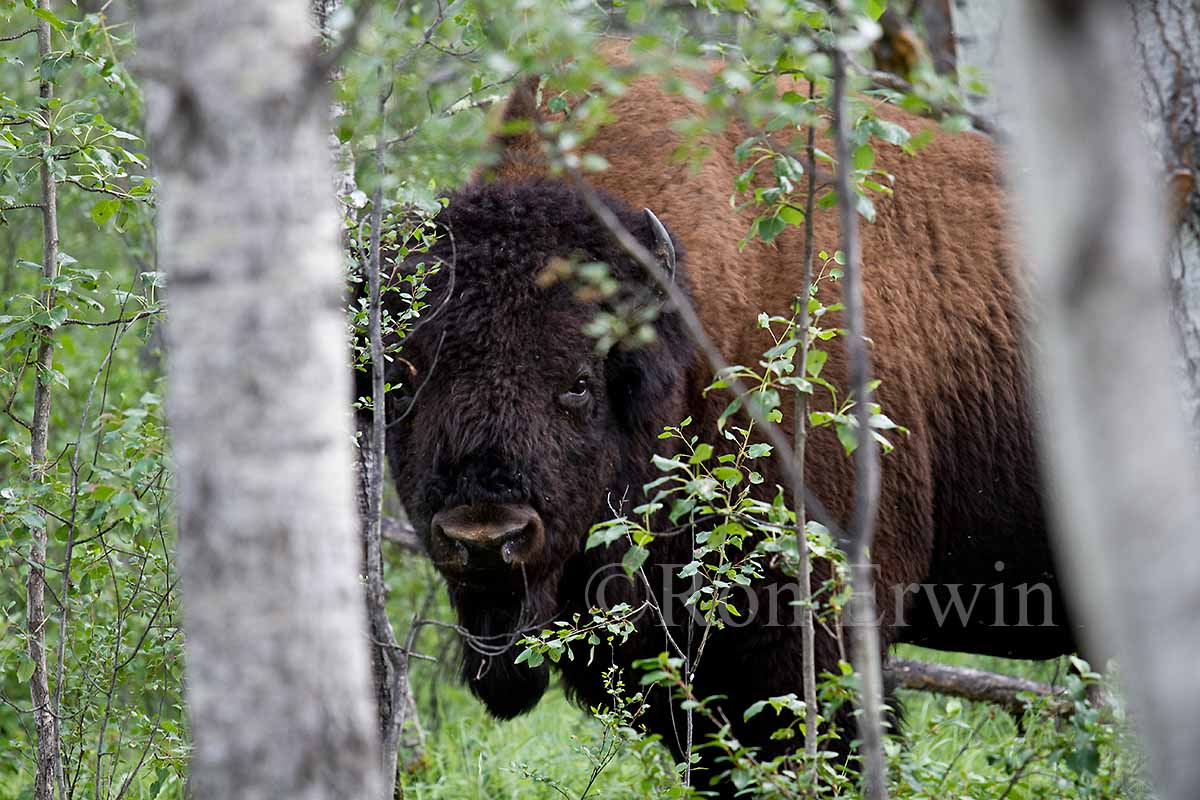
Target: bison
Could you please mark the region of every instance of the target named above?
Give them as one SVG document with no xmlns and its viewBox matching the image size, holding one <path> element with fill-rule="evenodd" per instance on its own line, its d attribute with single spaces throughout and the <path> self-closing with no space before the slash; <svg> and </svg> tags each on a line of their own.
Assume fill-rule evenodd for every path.
<svg viewBox="0 0 1200 800">
<path fill-rule="evenodd" d="M 462 677 L 493 715 L 506 719 L 532 709 L 549 685 L 549 667 L 516 664 L 518 634 L 589 611 L 597 579 L 622 558 L 622 545 L 584 549 L 590 527 L 643 501 L 643 486 L 658 476 L 651 457 L 675 445 L 657 438 L 662 429 L 691 416 L 693 432 L 716 444 L 715 424 L 730 396 L 706 391 L 714 372 L 686 332 L 677 309 L 667 303 L 655 321 L 655 340 L 645 347 L 614 347 L 601 355 L 584 329 L 604 304 L 542 277 L 556 258 L 605 262 L 619 282 L 649 296 L 656 288 L 568 181 L 550 176 L 535 132 L 500 135 L 498 162 L 451 198 L 437 222 L 446 232 L 429 256 L 451 265 L 431 280 L 436 311 L 404 342 L 404 367 L 418 376 L 412 388 L 389 395 L 388 451 L 396 487 L 447 587 L 465 636 Z M 881 405 L 911 432 L 884 458 L 877 539 L 873 550 L 884 645 L 907 641 L 937 648 L 1043 659 L 1074 650 L 1074 640 L 1052 563 L 1032 433 L 1027 357 L 1023 341 L 1027 296 L 1016 273 L 994 147 L 983 135 L 937 133 L 917 157 L 881 144 L 877 166 L 895 176 L 893 197 L 879 201 L 876 221 L 861 228 L 866 317 Z M 674 281 L 692 300 L 707 332 L 730 363 L 755 364 L 771 342 L 754 322 L 761 311 L 787 316 L 802 277 L 802 233 L 740 247 L 755 211 L 730 211 L 729 196 L 740 166 L 731 154 L 747 132 L 731 128 L 704 141 L 711 155 L 696 169 L 671 157 L 680 142 L 669 121 L 697 113 L 695 102 L 663 91 L 658 80 L 642 77 L 611 103 L 613 120 L 587 146 L 610 166 L 589 177 L 625 228 L 653 252 L 674 254 Z M 742 709 L 764 697 L 801 691 L 802 648 L 799 627 L 756 618 L 716 631 L 695 682 L 699 696 L 719 695 L 742 741 L 776 752 L 770 714 L 742 723 Z M 810 488 L 836 519 L 848 520 L 854 491 L 852 465 L 830 428 L 811 433 L 805 462 Z M 605 702 L 601 665 L 580 657 L 557 665 L 567 692 L 584 704 Z M 646 615 L 613 657 L 623 668 L 665 650 L 661 621 Z M 666 536 L 651 544 L 648 574 L 691 561 L 691 536 Z M 680 711 L 664 699 L 654 705 L 646 722 L 680 757 L 683 748 Z M 831 252 L 839 245 L 836 214 L 820 211 L 815 218 L 816 245 Z M 829 628 L 821 628 L 815 645 L 818 671 L 834 669 L 840 650 Z M 835 339 L 823 374 L 836 385 L 847 386 L 846 352 Z M 507 118 L 544 115 L 526 86 L 509 100 Z M 877 113 L 918 133 L 932 131 L 933 123 L 885 105 Z M 649 581 L 661 604 L 678 604 L 687 593 L 669 582 Z M 768 500 L 784 480 L 775 465 L 767 465 L 760 495 Z M 676 615 L 667 621 L 676 642 L 685 642 L 693 617 Z M 615 591 L 634 601 L 645 585 L 616 579 L 605 586 Z M 765 577 L 764 586 L 790 580 L 778 571 Z M 967 615 L 950 606 L 957 591 Z M 817 563 L 814 584 L 829 571 Z"/>
</svg>

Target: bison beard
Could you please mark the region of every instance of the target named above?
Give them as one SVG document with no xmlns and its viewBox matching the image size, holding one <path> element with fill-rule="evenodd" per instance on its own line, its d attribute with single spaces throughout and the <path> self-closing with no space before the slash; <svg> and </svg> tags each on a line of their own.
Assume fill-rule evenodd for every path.
<svg viewBox="0 0 1200 800">
<path fill-rule="evenodd" d="M 548 669 L 515 664 L 515 641 L 528 630 L 587 612 L 598 598 L 584 596 L 598 575 L 620 563 L 623 545 L 583 550 L 589 527 L 645 501 L 642 487 L 657 476 L 650 456 L 669 448 L 656 434 L 690 415 L 695 433 L 724 453 L 731 447 L 715 430 L 729 395 L 704 391 L 713 376 L 669 306 L 655 320 L 656 342 L 600 354 L 582 328 L 605 306 L 578 298 L 568 285 L 543 280 L 557 259 L 605 262 L 630 296 L 650 297 L 650 281 L 567 184 L 547 178 L 536 137 L 526 133 L 501 140 L 501 157 L 488 176 L 455 194 L 437 220 L 447 233 L 422 260 L 445 264 L 431 283 L 434 312 L 404 341 L 404 355 L 417 375 L 395 373 L 388 381 L 421 385 L 419 397 L 389 396 L 389 437 L 392 476 L 413 522 L 435 555 L 465 631 L 463 678 L 494 715 L 507 719 L 530 709 L 548 687 Z M 1013 657 L 1046 658 L 1075 649 L 1049 550 L 1033 446 L 1022 335 L 1025 292 L 1015 276 L 993 149 L 982 136 L 938 134 L 932 123 L 883 106 L 880 116 L 934 137 L 917 158 L 880 144 L 876 168 L 895 175 L 894 197 L 877 199 L 877 220 L 863 227 L 864 299 L 881 403 L 889 416 L 912 430 L 883 461 L 878 532 L 873 554 L 885 647 L 899 641 Z M 759 312 L 787 315 L 801 282 L 801 234 L 787 230 L 771 244 L 739 246 L 755 210 L 730 211 L 727 199 L 740 168 L 729 155 L 748 132 L 731 130 L 702 142 L 714 154 L 697 173 L 671 157 L 680 140 L 668 123 L 701 110 L 646 78 L 637 81 L 610 106 L 615 118 L 588 146 L 611 165 L 591 178 L 627 229 L 654 252 L 656 232 L 638 208 L 652 207 L 671 232 L 679 258 L 676 276 L 728 363 L 753 365 L 772 343 L 754 324 Z M 741 724 L 743 709 L 759 699 L 801 691 L 800 630 L 781 618 L 792 606 L 776 606 L 770 622 L 761 615 L 713 634 L 696 678 L 698 696 L 717 695 L 740 740 L 773 754 L 790 745 L 771 740 L 769 714 Z M 852 468 L 831 428 L 811 430 L 805 461 L 811 488 L 837 519 L 847 519 L 855 490 Z M 579 656 L 558 665 L 568 692 L 587 706 L 606 702 L 600 664 Z M 630 642 L 614 647 L 611 659 L 634 676 L 633 662 L 664 651 L 664 633 L 656 618 L 644 613 Z M 693 559 L 691 535 L 661 536 L 651 545 L 646 570 L 654 578 Z M 660 695 L 645 722 L 680 758 L 684 751 L 678 709 Z M 1029 587 L 1040 585 L 1051 600 L 1052 625 L 1029 624 L 1013 617 Z M 944 613 L 946 588 L 984 586 L 968 619 Z M 821 626 L 816 649 L 817 670 L 835 672 L 840 649 L 831 629 Z M 835 215 L 821 211 L 814 219 L 817 248 L 833 252 L 839 243 Z M 656 585 L 656 600 L 670 608 L 673 640 L 686 643 L 690 617 Z M 834 339 L 821 377 L 846 387 L 846 354 Z M 783 478 L 765 458 L 756 498 L 770 501 Z M 613 582 L 606 601 L 641 603 L 642 584 Z M 540 116 L 526 86 L 510 102 L 508 116 Z M 794 580 L 773 568 L 755 590 L 768 610 L 770 589 Z M 815 563 L 814 589 L 829 575 L 829 564 Z M 824 284 L 821 297 L 830 306 L 838 291 Z M 829 410 L 828 399 L 816 394 L 814 410 Z M 656 518 L 656 531 L 674 527 Z"/>
<path fill-rule="evenodd" d="M 464 637 L 461 668 L 463 680 L 495 717 L 508 720 L 530 710 L 539 702 L 549 683 L 549 668 L 547 664 L 532 668 L 514 663 L 518 650 L 514 647 L 519 631 L 539 628 L 554 618 L 555 607 L 554 600 L 546 591 L 534 591 L 524 598 L 515 596 L 497 606 L 493 598 L 451 588 L 450 598 L 461 624 L 471 635 Z"/>
</svg>

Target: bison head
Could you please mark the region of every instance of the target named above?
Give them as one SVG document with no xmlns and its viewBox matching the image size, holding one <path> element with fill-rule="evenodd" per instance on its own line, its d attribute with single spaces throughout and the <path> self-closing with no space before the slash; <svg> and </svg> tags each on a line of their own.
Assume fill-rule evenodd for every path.
<svg viewBox="0 0 1200 800">
<path fill-rule="evenodd" d="M 431 282 L 430 308 L 404 344 L 391 382 L 406 387 L 388 396 L 389 456 L 398 491 L 434 562 L 447 581 L 451 599 L 465 630 L 463 674 L 474 693 L 499 717 L 512 717 L 534 706 L 548 684 L 548 671 L 514 664 L 516 638 L 546 625 L 583 593 L 578 566 L 589 526 L 606 517 L 608 506 L 639 491 L 659 431 L 683 417 L 686 375 L 694 355 L 678 315 L 665 306 L 655 322 L 656 340 L 640 348 L 613 347 L 603 354 L 585 328 L 602 309 L 603 301 L 586 301 L 569 281 L 546 282 L 545 271 L 559 259 L 607 263 L 623 294 L 660 304 L 649 277 L 594 218 L 577 192 L 558 181 L 531 180 L 478 185 L 456 194 L 437 220 L 445 233 L 424 260 L 444 265 Z M 653 217 L 608 201 L 623 223 L 650 251 L 668 252 L 669 236 Z M 671 264 L 681 287 L 687 289 L 682 264 Z"/>
</svg>

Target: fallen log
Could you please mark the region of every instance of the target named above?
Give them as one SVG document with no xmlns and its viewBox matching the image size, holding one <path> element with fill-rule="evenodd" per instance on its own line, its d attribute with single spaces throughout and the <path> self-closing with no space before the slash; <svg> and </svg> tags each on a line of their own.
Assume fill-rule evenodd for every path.
<svg viewBox="0 0 1200 800">
<path fill-rule="evenodd" d="M 919 691 L 927 691 L 1000 706 L 1020 717 L 1029 703 L 1019 695 L 1025 693 L 1057 699 L 1052 705 L 1054 714 L 1064 716 L 1073 712 L 1074 707 L 1064 688 L 1037 681 L 974 669 L 892 657 L 885 670 L 885 675 L 895 687 Z"/>
</svg>

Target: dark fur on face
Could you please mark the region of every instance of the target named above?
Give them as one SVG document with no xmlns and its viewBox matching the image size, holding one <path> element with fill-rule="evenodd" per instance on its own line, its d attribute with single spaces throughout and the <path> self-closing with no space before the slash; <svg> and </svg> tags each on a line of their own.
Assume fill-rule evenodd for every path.
<svg viewBox="0 0 1200 800">
<path fill-rule="evenodd" d="M 696 357 L 677 314 L 664 307 L 655 323 L 656 341 L 644 347 L 597 353 L 595 340 L 582 331 L 603 307 L 579 300 L 570 282 L 538 280 L 554 259 L 606 262 L 625 293 L 659 303 L 649 278 L 598 223 L 577 193 L 558 181 L 534 180 L 472 186 L 455 194 L 437 220 L 445 234 L 429 254 L 414 258 L 444 263 L 431 283 L 430 308 L 402 348 L 416 374 L 394 367 L 390 382 L 407 384 L 407 390 L 389 395 L 388 419 L 406 418 L 389 428 L 388 452 L 397 488 L 414 525 L 428 543 L 432 515 L 457 505 L 521 503 L 536 509 L 546 528 L 543 552 L 521 568 L 465 578 L 447 575 L 452 603 L 471 637 L 464 644 L 463 675 L 475 694 L 499 717 L 512 717 L 534 706 L 547 686 L 548 672 L 514 664 L 518 635 L 539 630 L 566 610 L 572 588 L 561 586 L 567 566 L 580 556 L 590 526 L 608 516 L 610 504 L 639 491 L 660 430 L 683 417 L 686 374 Z M 652 250 L 654 234 L 644 216 L 607 197 L 625 227 Z M 676 280 L 687 290 L 682 247 L 676 240 Z M 586 398 L 563 404 L 563 394 L 585 384 Z"/>
</svg>

